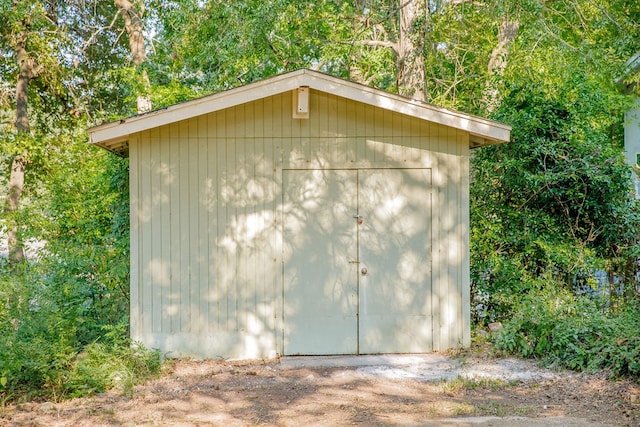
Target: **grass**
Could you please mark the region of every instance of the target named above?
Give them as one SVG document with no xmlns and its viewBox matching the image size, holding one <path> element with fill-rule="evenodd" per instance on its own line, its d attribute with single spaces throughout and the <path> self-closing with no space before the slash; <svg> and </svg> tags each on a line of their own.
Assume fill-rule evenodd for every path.
<svg viewBox="0 0 640 427">
<path fill-rule="evenodd" d="M 474 415 L 490 415 L 499 417 L 516 416 L 528 416 L 532 414 L 532 410 L 531 407 L 523 405 L 512 405 L 495 401 L 489 401 L 491 402 L 481 403 L 475 406 Z"/>
<path fill-rule="evenodd" d="M 452 394 L 466 390 L 487 389 L 494 391 L 501 390 L 505 388 L 511 387 L 517 384 L 517 381 L 506 381 L 497 379 L 473 378 L 457 377 L 456 379 L 445 381 L 442 385 L 442 391 L 445 393 Z"/>
</svg>

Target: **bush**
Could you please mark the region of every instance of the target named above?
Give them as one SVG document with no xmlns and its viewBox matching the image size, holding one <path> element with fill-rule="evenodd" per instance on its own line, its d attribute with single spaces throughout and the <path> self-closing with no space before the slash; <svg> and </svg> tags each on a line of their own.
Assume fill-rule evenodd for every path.
<svg viewBox="0 0 640 427">
<path fill-rule="evenodd" d="M 580 371 L 609 370 L 613 376 L 628 376 L 640 379 L 640 310 L 636 307 L 628 307 L 617 313 L 604 311 L 603 306 L 597 299 L 586 297 L 577 297 L 568 291 L 558 291 L 554 289 L 534 292 L 524 297 L 512 319 L 507 321 L 495 340 L 495 345 L 498 349 L 527 358 L 540 358 L 548 364 Z"/>
<path fill-rule="evenodd" d="M 31 398 L 49 394 L 55 394 L 56 385 L 59 385 L 75 354 L 75 331 L 73 326 L 55 306 L 39 297 L 37 284 L 31 283 L 22 276 L 21 280 L 0 280 L 0 294 L 2 298 L 2 306 L 0 310 L 0 376 L 3 384 L 0 388 L 0 400 L 12 400 L 18 398 Z"/>
<path fill-rule="evenodd" d="M 30 237 L 47 244 L 37 257 L 32 257 L 21 266 L 10 266 L 0 256 L 0 403 L 41 398 L 57 400 L 67 396 L 83 396 L 116 387 L 129 394 L 134 384 L 159 371 L 160 355 L 132 342 L 127 338 L 129 297 L 128 169 L 127 163 L 103 153 L 88 153 L 84 143 L 74 146 L 78 157 L 56 158 L 59 162 L 68 161 L 69 165 L 53 169 L 45 193 L 47 197 L 38 200 L 41 218 L 34 214 L 28 218 L 34 223 L 26 228 L 40 231 Z M 68 174 L 70 164 L 83 169 L 74 174 Z"/>
<path fill-rule="evenodd" d="M 77 338 L 78 325 L 83 320 L 76 316 L 77 310 L 63 308 L 37 282 L 27 281 L 23 275 L 22 280 L 0 281 L 0 398 L 0 402 L 40 399 L 58 400 L 66 396 L 75 397 L 96 393 L 115 387 L 127 394 L 131 393 L 133 385 L 159 372 L 161 355 L 156 351 L 149 351 L 140 345 L 134 344 L 126 337 L 127 321 L 126 315 L 118 326 L 103 326 L 100 339 L 85 346 Z"/>
<path fill-rule="evenodd" d="M 72 368 L 64 385 L 65 391 L 70 397 L 79 397 L 102 392 L 115 388 L 120 389 L 122 393 L 130 397 L 135 384 L 155 375 L 159 372 L 161 365 L 161 359 L 159 351 L 149 351 L 139 343 L 131 343 L 128 339 L 123 342 L 107 344 L 97 342 L 86 346 L 83 352 L 79 354 Z"/>
</svg>

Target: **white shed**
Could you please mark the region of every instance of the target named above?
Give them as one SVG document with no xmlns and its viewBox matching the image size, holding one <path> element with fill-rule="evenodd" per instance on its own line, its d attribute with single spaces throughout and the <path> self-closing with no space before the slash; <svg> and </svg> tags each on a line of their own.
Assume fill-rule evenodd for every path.
<svg viewBox="0 0 640 427">
<path fill-rule="evenodd" d="M 402 353 L 430 352 L 470 344 L 469 257 L 469 148 L 510 140 L 510 126 L 423 103 L 309 70 L 299 70 L 224 92 L 89 129 L 91 142 L 130 159 L 131 235 L 131 337 L 172 356 L 253 358 L 283 355 Z"/>
</svg>

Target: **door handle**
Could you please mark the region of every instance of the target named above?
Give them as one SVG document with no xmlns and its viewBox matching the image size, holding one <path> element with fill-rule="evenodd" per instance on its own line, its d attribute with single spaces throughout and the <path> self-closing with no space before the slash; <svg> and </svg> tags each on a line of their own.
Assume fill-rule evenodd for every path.
<svg viewBox="0 0 640 427">
<path fill-rule="evenodd" d="M 366 267 L 363 267 L 361 270 L 361 274 L 364 276 L 366 276 L 368 273 L 368 271 Z"/>
</svg>

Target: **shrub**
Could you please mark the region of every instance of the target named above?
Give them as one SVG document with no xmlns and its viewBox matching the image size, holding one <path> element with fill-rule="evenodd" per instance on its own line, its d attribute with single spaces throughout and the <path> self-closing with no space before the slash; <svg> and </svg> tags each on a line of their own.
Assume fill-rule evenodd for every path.
<svg viewBox="0 0 640 427">
<path fill-rule="evenodd" d="M 84 350 L 77 358 L 64 385 L 66 393 L 72 397 L 79 397 L 102 392 L 114 388 L 120 389 L 126 396 L 131 396 L 134 385 L 158 373 L 161 366 L 161 359 L 159 351 L 149 351 L 139 343 L 132 343 L 125 339 L 124 343 L 106 344 L 97 342 L 86 346 Z"/>
<path fill-rule="evenodd" d="M 38 197 L 33 198 L 32 209 L 23 219 L 30 221 L 24 228 L 32 233 L 27 236 L 47 244 L 37 257 L 31 257 L 24 265 L 9 267 L 4 259 L 0 256 L 0 402 L 37 398 L 58 399 L 68 395 L 77 396 L 98 392 L 116 386 L 127 392 L 137 381 L 158 370 L 159 355 L 131 343 L 127 338 L 129 293 L 128 172 L 127 163 L 101 152 L 88 151 L 83 141 L 67 146 L 69 156 L 57 157 Z M 71 167 L 78 172 L 70 175 Z"/>
<path fill-rule="evenodd" d="M 618 313 L 606 312 L 597 299 L 586 297 L 577 297 L 568 291 L 558 291 L 557 289 L 533 292 L 524 297 L 511 320 L 507 321 L 495 339 L 495 346 L 502 351 L 530 358 L 539 358 L 552 365 L 582 371 L 609 370 L 613 376 L 627 376 L 640 378 L 640 310 L 636 307 L 628 307 Z"/>
<path fill-rule="evenodd" d="M 55 394 L 58 387 L 75 354 L 75 330 L 72 323 L 54 305 L 39 297 L 38 284 L 28 281 L 24 276 L 18 279 L 0 281 L 0 293 L 3 305 L 0 309 L 0 377 L 4 378 L 0 393 L 1 400 L 12 400 L 18 398 L 31 398 L 49 394 Z"/>
<path fill-rule="evenodd" d="M 61 310 L 48 299 L 43 298 L 37 291 L 38 286 L 31 283 L 29 287 L 22 281 L 0 281 L 0 292 L 2 306 L 0 310 L 0 402 L 27 400 L 40 398 L 58 400 L 66 396 L 77 397 L 100 392 L 116 387 L 126 394 L 131 394 L 133 385 L 159 372 L 160 366 L 160 354 L 156 351 L 150 351 L 126 338 L 127 321 L 126 316 L 118 326 L 103 326 L 100 340 L 84 346 L 78 343 L 76 323 L 81 320 L 71 315 L 74 310 Z"/>
</svg>

